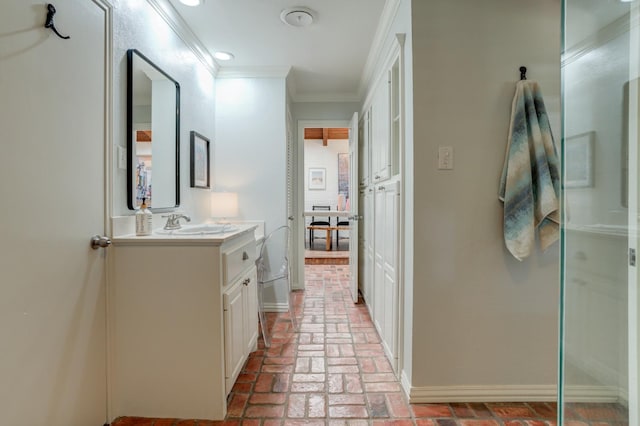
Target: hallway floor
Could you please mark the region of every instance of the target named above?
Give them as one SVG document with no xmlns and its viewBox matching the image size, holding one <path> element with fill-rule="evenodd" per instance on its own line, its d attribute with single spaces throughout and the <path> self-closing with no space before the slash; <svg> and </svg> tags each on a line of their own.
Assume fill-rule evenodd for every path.
<svg viewBox="0 0 640 426">
<path fill-rule="evenodd" d="M 408 404 L 384 354 L 377 334 L 364 304 L 353 305 L 348 288 L 349 267 L 340 265 L 306 265 L 306 292 L 296 292 L 297 317 L 301 320 L 298 334 L 292 330 L 288 314 L 272 314 L 270 318 L 273 340 L 271 348 L 264 348 L 261 340 L 257 351 L 252 353 L 234 387 L 229 399 L 227 421 L 221 422 L 169 419 L 153 419 L 129 417 L 117 419 L 112 426 L 188 426 L 236 425 L 267 426 L 330 425 L 340 426 L 355 425 L 492 426 L 555 426 L 556 408 L 555 403 L 486 403 Z M 623 424 L 609 419 L 581 418 L 581 420 L 567 422 L 565 426 L 606 426 Z"/>
</svg>

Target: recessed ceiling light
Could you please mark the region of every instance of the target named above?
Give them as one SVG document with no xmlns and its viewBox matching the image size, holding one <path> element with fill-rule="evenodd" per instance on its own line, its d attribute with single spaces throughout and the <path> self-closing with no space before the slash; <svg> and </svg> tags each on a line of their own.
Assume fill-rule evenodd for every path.
<svg viewBox="0 0 640 426">
<path fill-rule="evenodd" d="M 221 52 L 215 52 L 213 55 L 216 59 L 224 61 L 228 61 L 234 59 L 234 55 L 233 54 L 228 52 L 224 52 L 220 51 Z"/>
<path fill-rule="evenodd" d="M 193 7 L 201 5 L 204 3 L 204 0 L 179 0 L 181 3 L 187 6 L 191 6 Z"/>
<path fill-rule="evenodd" d="M 283 10 L 280 15 L 280 19 L 285 23 L 292 26 L 300 27 L 304 27 L 308 26 L 312 24 L 314 20 L 314 11 L 308 8 L 304 7 L 291 7 Z"/>
</svg>

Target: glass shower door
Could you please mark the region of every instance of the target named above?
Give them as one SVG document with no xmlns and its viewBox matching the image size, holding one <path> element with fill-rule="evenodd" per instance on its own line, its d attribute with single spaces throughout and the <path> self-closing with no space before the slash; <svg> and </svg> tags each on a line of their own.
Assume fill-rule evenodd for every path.
<svg viewBox="0 0 640 426">
<path fill-rule="evenodd" d="M 638 281 L 636 268 L 629 265 L 629 249 L 637 246 L 636 230 L 638 226 L 638 152 L 637 148 L 638 96 L 638 18 L 636 2 L 581 0 L 564 0 L 563 100 L 564 108 L 562 145 L 564 173 L 563 180 L 564 215 L 562 225 L 562 307 L 559 409 L 561 424 L 587 426 L 593 425 L 604 426 L 638 425 L 637 352 L 636 346 L 638 330 L 636 285 Z"/>
</svg>

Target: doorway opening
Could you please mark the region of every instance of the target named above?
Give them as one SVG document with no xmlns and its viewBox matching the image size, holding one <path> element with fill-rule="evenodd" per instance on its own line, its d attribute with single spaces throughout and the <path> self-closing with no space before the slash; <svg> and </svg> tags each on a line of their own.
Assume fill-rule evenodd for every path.
<svg viewBox="0 0 640 426">
<path fill-rule="evenodd" d="M 309 265 L 347 265 L 351 282 L 350 287 L 354 304 L 358 299 L 358 268 L 357 253 L 358 249 L 357 214 L 357 201 L 353 204 L 354 194 L 357 194 L 357 178 L 358 114 L 355 112 L 351 121 L 337 120 L 311 120 L 298 122 L 298 136 L 296 146 L 296 181 L 295 188 L 290 188 L 295 194 L 296 218 L 296 253 L 295 260 L 297 289 L 303 288 L 306 280 L 305 263 Z"/>
<path fill-rule="evenodd" d="M 304 210 L 304 238 L 305 242 L 304 261 L 305 265 L 348 265 L 350 240 L 348 227 L 349 223 L 347 217 L 350 209 L 349 194 L 349 129 L 345 127 L 305 127 L 303 137 L 304 162 L 303 166 L 304 172 L 303 202 Z"/>
</svg>

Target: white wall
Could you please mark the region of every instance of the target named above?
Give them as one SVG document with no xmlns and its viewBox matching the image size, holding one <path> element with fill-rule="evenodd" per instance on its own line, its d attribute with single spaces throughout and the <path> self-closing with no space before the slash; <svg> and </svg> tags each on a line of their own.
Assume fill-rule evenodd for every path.
<svg viewBox="0 0 640 426">
<path fill-rule="evenodd" d="M 348 140 L 329 140 L 327 146 L 323 146 L 323 140 L 305 140 L 304 173 L 304 183 L 305 193 L 304 206 L 305 210 L 311 210 L 313 205 L 329 205 L 334 211 L 337 207 L 338 195 L 338 153 L 348 153 L 349 148 L 348 144 Z M 326 190 L 309 190 L 309 168 L 324 168 L 326 171 Z"/>
<path fill-rule="evenodd" d="M 209 209 L 208 190 L 190 188 L 189 175 L 189 131 L 194 130 L 213 140 L 214 130 L 214 105 L 215 88 L 213 76 L 147 1 L 133 0 L 112 0 L 114 15 L 113 53 L 114 69 L 113 91 L 114 95 L 113 137 L 114 145 L 125 147 L 127 142 L 126 127 L 127 108 L 126 97 L 127 82 L 126 51 L 132 48 L 137 49 L 180 84 L 180 105 L 181 109 L 180 128 L 181 141 L 180 146 L 180 210 L 189 214 L 194 222 L 200 222 L 208 219 Z M 134 214 L 127 208 L 126 197 L 126 171 L 117 168 L 117 162 L 114 162 L 113 175 L 113 206 L 112 211 L 114 216 Z M 160 222 L 153 226 L 162 226 Z"/>
<path fill-rule="evenodd" d="M 264 220 L 266 234 L 278 227 L 287 224 L 286 197 L 286 96 L 285 77 L 281 78 L 224 78 L 217 80 L 216 111 L 215 122 L 214 189 L 238 192 L 239 220 Z M 276 293 L 268 294 L 265 297 L 267 304 L 287 302 L 283 287 L 276 288 Z"/>
<path fill-rule="evenodd" d="M 455 386 L 477 386 L 481 389 L 503 391 L 503 398 L 537 399 L 545 396 L 552 399 L 556 383 L 559 274 L 557 244 L 543 254 L 538 252 L 523 262 L 518 262 L 504 248 L 502 229 L 502 206 L 497 197 L 499 179 L 503 164 L 512 100 L 521 64 L 529 68 L 528 76 L 541 84 L 556 139 L 559 135 L 560 117 L 560 2 L 553 0 L 420 1 L 412 2 L 413 27 L 414 183 L 413 323 L 422 325 L 413 334 L 411 383 L 414 395 L 441 395 L 446 389 L 467 397 L 484 394 L 479 389 L 463 390 Z M 437 171 L 437 152 L 440 145 L 454 146 L 455 170 Z M 515 396 L 508 387 L 517 385 L 526 388 L 526 395 Z"/>
</svg>

